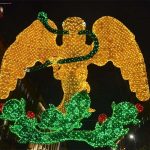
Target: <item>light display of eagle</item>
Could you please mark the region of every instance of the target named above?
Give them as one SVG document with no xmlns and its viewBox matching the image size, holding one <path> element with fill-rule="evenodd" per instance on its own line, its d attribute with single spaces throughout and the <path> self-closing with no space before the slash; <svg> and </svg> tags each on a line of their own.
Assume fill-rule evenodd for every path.
<svg viewBox="0 0 150 150">
<path fill-rule="evenodd" d="M 90 86 L 86 81 L 88 73 L 87 66 L 90 64 L 94 64 L 100 66 L 105 65 L 108 61 L 112 61 L 114 65 L 119 68 L 124 79 L 129 81 L 131 91 L 136 93 L 137 98 L 142 101 L 148 100 L 150 96 L 148 83 L 146 69 L 143 57 L 139 47 L 135 40 L 134 35 L 121 22 L 114 18 L 109 16 L 105 16 L 97 20 L 93 25 L 92 32 L 85 30 L 86 26 L 85 22 L 81 18 L 77 17 L 70 17 L 65 20 L 62 25 L 64 30 L 59 34 L 63 34 L 63 43 L 60 47 L 56 43 L 56 38 L 59 33 L 55 24 L 55 23 L 48 19 L 45 13 L 41 12 L 38 16 L 38 19 L 34 21 L 31 25 L 24 30 L 17 36 L 16 40 L 6 51 L 3 58 L 1 67 L 0 76 L 0 99 L 6 99 L 9 95 L 10 91 L 14 90 L 16 86 L 17 80 L 24 78 L 27 68 L 33 67 L 37 61 L 41 62 L 43 64 L 47 61 L 52 62 L 48 65 L 53 67 L 54 75 L 55 79 L 61 80 L 64 96 L 58 108 L 63 111 L 64 107 L 64 103 L 69 101 L 70 97 L 75 93 L 84 90 L 90 91 Z M 88 36 L 92 38 L 94 42 L 90 45 L 85 44 L 86 36 Z"/>
</svg>

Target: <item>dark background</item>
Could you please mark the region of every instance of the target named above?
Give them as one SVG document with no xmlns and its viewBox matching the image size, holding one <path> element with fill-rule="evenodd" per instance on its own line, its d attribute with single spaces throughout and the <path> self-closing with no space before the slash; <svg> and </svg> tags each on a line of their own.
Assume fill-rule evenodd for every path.
<svg viewBox="0 0 150 150">
<path fill-rule="evenodd" d="M 6 47 L 7 47 L 14 42 L 15 38 L 21 31 L 32 23 L 36 19 L 38 12 L 42 10 L 48 13 L 49 19 L 53 20 L 60 30 L 62 29 L 61 24 L 67 17 L 76 16 L 83 18 L 86 21 L 87 29 L 91 30 L 94 22 L 99 18 L 103 16 L 112 16 L 116 18 L 125 24 L 135 35 L 144 57 L 147 69 L 147 75 L 150 82 L 150 43 L 149 39 L 150 31 L 150 1 L 127 1 L 123 0 L 118 1 L 110 0 L 77 0 L 67 1 L 63 0 L 47 1 L 41 1 L 37 0 L 31 1 L 23 1 L 14 1 L 9 5 L 0 4 L 4 9 L 4 16 L 0 20 L 0 36 L 2 37 Z M 88 68 L 89 72 L 88 81 L 91 86 L 91 91 L 90 95 L 92 100 L 92 108 L 95 108 L 97 111 L 93 114 L 91 118 L 84 121 L 83 129 L 90 129 L 94 128 L 97 118 L 100 113 L 106 113 L 109 117 L 111 114 L 111 105 L 112 101 L 118 102 L 123 101 L 129 101 L 133 103 L 139 102 L 133 93 L 130 92 L 128 81 L 123 80 L 119 69 L 113 66 L 114 65 L 110 62 L 101 68 L 91 64 Z M 24 80 L 31 90 L 36 92 L 46 103 L 46 104 L 51 103 L 58 105 L 63 97 L 60 81 L 53 78 L 53 73 L 52 68 L 48 68 L 41 71 L 30 73 L 27 74 Z M 144 112 L 140 116 L 142 122 L 140 126 L 138 127 L 131 128 L 130 132 L 134 133 L 136 137 L 136 142 L 129 140 L 128 136 L 123 139 L 120 144 L 120 147 L 126 147 L 126 150 L 142 150 L 142 148 L 145 150 L 150 150 L 150 145 L 148 145 L 150 142 L 150 125 L 149 121 L 150 113 L 150 102 L 141 102 L 145 108 Z M 92 150 L 94 149 L 83 142 L 66 142 L 68 150 Z M 28 90 L 35 102 L 36 97 L 33 93 Z M 60 46 L 61 43 L 61 37 L 58 37 L 57 41 Z M 0 51 L 0 58 L 2 58 L 4 51 Z M 90 39 L 87 39 L 87 43 L 90 44 L 91 43 Z M 12 1 L 5 1 L 1 0 L 0 2 L 10 2 Z M 33 101 L 33 107 L 35 103 Z M 145 145 L 146 149 L 143 148 Z M 104 148 L 105 150 L 108 148 Z"/>
</svg>

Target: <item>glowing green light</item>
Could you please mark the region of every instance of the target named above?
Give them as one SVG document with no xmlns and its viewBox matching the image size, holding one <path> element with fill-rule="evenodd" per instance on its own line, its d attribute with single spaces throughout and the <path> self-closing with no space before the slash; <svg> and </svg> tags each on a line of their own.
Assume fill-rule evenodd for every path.
<svg viewBox="0 0 150 150">
<path fill-rule="evenodd" d="M 97 122 L 94 129 L 89 131 L 87 130 L 78 130 L 82 126 L 81 121 L 83 118 L 87 118 L 92 114 L 88 111 L 90 107 L 90 98 L 86 91 L 83 91 L 74 95 L 73 95 L 69 103 L 65 105 L 66 109 L 66 113 L 64 114 L 57 110 L 57 108 L 53 105 L 49 105 L 49 108 L 44 111 L 41 115 L 41 119 L 39 123 L 36 118 L 31 118 L 33 119 L 27 117 L 25 111 L 25 100 L 21 99 L 21 101 L 14 99 L 9 100 L 5 104 L 0 118 L 7 120 L 14 121 L 14 125 L 10 125 L 10 131 L 18 136 L 20 140 L 18 141 L 21 143 L 27 143 L 50 144 L 61 142 L 68 140 L 72 140 L 83 141 L 94 147 L 104 147 L 108 146 L 113 148 L 117 148 L 117 141 L 126 134 L 128 133 L 129 129 L 124 126 L 131 124 L 135 125 L 141 122 L 137 118 L 138 111 L 134 105 L 128 102 L 122 102 L 118 104 L 113 103 L 112 106 L 113 112 L 112 116 L 108 118 L 105 122 L 101 124 Z"/>
</svg>

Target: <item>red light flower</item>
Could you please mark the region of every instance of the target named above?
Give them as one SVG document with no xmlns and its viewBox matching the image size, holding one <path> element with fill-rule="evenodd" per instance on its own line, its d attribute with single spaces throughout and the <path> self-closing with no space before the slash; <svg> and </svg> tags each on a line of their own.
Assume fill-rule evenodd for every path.
<svg viewBox="0 0 150 150">
<path fill-rule="evenodd" d="M 30 111 L 27 112 L 27 117 L 31 119 L 33 119 L 35 116 L 34 112 Z"/>
<path fill-rule="evenodd" d="M 107 118 L 107 115 L 103 113 L 104 114 L 100 114 L 98 117 L 98 122 L 101 123 L 105 122 Z"/>
<path fill-rule="evenodd" d="M 144 107 L 139 103 L 138 102 L 135 106 L 137 109 L 139 113 L 143 111 Z"/>
<path fill-rule="evenodd" d="M 2 112 L 4 104 L 2 103 L 0 103 L 0 112 Z"/>
</svg>

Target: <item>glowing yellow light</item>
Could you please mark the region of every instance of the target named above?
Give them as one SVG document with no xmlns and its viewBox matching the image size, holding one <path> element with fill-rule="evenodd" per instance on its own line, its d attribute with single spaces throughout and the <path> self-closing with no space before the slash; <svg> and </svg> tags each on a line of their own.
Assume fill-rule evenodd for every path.
<svg viewBox="0 0 150 150">
<path fill-rule="evenodd" d="M 129 84 L 132 92 L 135 92 L 138 99 L 142 101 L 148 100 L 150 96 L 146 70 L 144 60 L 141 52 L 136 42 L 133 34 L 119 21 L 112 17 L 106 16 L 99 19 L 94 23 L 93 27 L 93 31 L 99 40 L 100 46 L 98 53 L 94 55 L 94 57 L 88 60 L 79 62 L 64 64 L 57 64 L 58 58 L 66 58 L 82 56 L 87 54 L 93 49 L 93 45 L 89 45 L 85 44 L 86 39 L 86 35 L 79 35 L 78 32 L 85 29 L 86 25 L 82 19 L 78 17 L 71 17 L 66 19 L 63 23 L 63 29 L 69 31 L 69 34 L 63 34 L 63 43 L 60 47 L 56 43 L 56 35 L 48 31 L 39 20 L 34 21 L 31 25 L 18 35 L 16 40 L 7 50 L 3 58 L 2 63 L 0 77 L 0 98 L 4 99 L 8 97 L 10 91 L 14 90 L 16 86 L 17 79 L 21 79 L 25 76 L 25 72 L 26 68 L 33 66 L 38 61 L 43 63 L 47 60 L 51 60 L 55 63 L 52 65 L 54 72 L 54 76 L 56 79 L 61 80 L 64 96 L 62 101 L 58 108 L 63 111 L 64 107 L 64 102 L 68 102 L 72 95 L 77 92 L 84 90 L 90 91 L 90 86 L 86 80 L 88 75 L 87 66 L 92 63 L 101 66 L 105 65 L 108 61 L 112 61 L 115 66 L 120 68 L 122 76 L 125 80 L 129 80 Z M 51 27 L 56 29 L 56 25 L 51 21 L 49 19 L 49 24 Z"/>
</svg>

